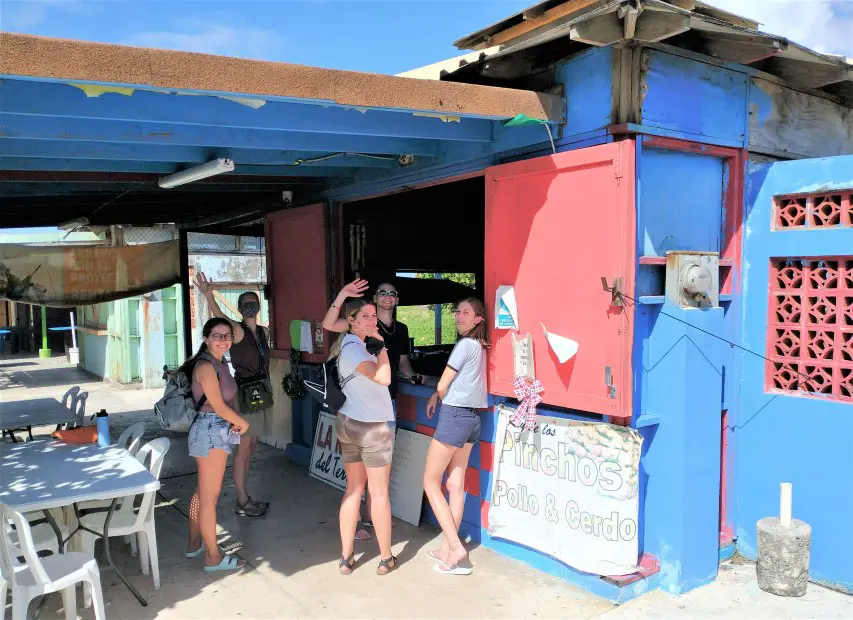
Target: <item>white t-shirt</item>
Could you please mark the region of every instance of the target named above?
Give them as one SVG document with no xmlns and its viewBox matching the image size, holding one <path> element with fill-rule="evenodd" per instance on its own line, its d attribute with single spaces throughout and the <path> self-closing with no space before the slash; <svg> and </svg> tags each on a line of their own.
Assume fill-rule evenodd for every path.
<svg viewBox="0 0 853 620">
<path fill-rule="evenodd" d="M 340 379 L 342 385 L 349 375 L 356 374 L 344 385 L 343 390 L 346 400 L 339 412 L 354 420 L 365 422 L 386 422 L 395 420 L 392 403 L 388 387 L 378 384 L 355 370 L 362 363 L 368 361 L 376 363 L 378 358 L 368 353 L 362 340 L 351 334 L 347 334 L 342 343 L 342 347 L 338 362 Z"/>
<path fill-rule="evenodd" d="M 487 397 L 487 362 L 486 351 L 479 342 L 470 338 L 463 338 L 456 343 L 446 365 L 457 372 L 442 403 L 450 406 L 474 408 L 486 408 L 488 404 Z"/>
</svg>

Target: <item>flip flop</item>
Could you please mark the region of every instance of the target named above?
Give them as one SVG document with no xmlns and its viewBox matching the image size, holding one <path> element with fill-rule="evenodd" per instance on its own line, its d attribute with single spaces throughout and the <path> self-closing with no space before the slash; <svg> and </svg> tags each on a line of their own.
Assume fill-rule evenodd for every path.
<svg viewBox="0 0 853 620">
<path fill-rule="evenodd" d="M 439 574 L 454 575 L 470 575 L 474 572 L 472 567 L 464 567 L 457 564 L 451 567 L 448 567 L 439 561 L 433 566 L 433 570 Z"/>
<path fill-rule="evenodd" d="M 195 558 L 203 554 L 205 550 L 205 545 L 202 540 L 200 547 L 195 550 L 186 552 L 184 557 L 190 559 Z"/>
<path fill-rule="evenodd" d="M 436 551 L 431 550 L 427 552 L 428 557 L 443 565 L 444 564 L 443 560 L 439 557 Z"/>
<path fill-rule="evenodd" d="M 240 570 L 246 566 L 246 561 L 238 558 L 234 555 L 224 555 L 220 563 L 214 566 L 205 566 L 203 571 L 210 573 L 220 571 Z"/>
</svg>

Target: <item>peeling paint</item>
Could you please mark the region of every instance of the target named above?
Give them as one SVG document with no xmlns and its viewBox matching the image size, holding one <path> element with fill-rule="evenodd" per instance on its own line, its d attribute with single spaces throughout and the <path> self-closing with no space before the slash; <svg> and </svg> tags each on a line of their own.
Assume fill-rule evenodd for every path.
<svg viewBox="0 0 853 620">
<path fill-rule="evenodd" d="M 418 117 L 437 118 L 441 120 L 445 123 L 456 122 L 461 123 L 461 116 L 452 116 L 435 113 L 418 112 L 414 112 L 412 116 Z"/>
<path fill-rule="evenodd" d="M 218 96 L 218 98 L 224 99 L 249 107 L 253 109 L 258 109 L 264 106 L 267 102 L 266 100 L 260 99 L 240 97 L 222 96 Z"/>
<path fill-rule="evenodd" d="M 78 88 L 84 92 L 88 98 L 95 98 L 107 93 L 113 93 L 127 96 L 131 96 L 135 93 L 133 88 L 114 86 L 74 83 L 69 83 L 69 85 Z"/>
</svg>

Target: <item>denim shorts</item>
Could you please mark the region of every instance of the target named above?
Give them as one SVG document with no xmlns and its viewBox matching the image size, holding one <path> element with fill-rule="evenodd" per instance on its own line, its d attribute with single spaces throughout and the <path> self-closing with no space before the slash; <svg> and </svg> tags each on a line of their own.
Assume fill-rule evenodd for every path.
<svg viewBox="0 0 853 620">
<path fill-rule="evenodd" d="M 189 431 L 188 443 L 189 455 L 193 457 L 206 457 L 212 449 L 222 449 L 228 454 L 232 454 L 233 446 L 228 439 L 230 423 L 213 412 L 204 412 L 198 414 Z"/>
<path fill-rule="evenodd" d="M 480 410 L 466 407 L 458 407 L 450 405 L 442 405 L 439 411 L 439 417 L 433 438 L 443 444 L 459 448 L 463 448 L 466 443 L 473 443 L 479 440 L 481 432 L 481 417 Z"/>
</svg>

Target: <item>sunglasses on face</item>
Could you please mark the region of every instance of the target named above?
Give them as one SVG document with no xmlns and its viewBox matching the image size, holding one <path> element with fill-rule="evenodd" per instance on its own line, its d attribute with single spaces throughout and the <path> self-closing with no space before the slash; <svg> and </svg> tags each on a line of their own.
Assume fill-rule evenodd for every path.
<svg viewBox="0 0 853 620">
<path fill-rule="evenodd" d="M 241 308 L 244 309 L 252 310 L 256 310 L 260 308 L 260 304 L 256 302 L 245 302 L 247 303 L 242 304 Z"/>
<path fill-rule="evenodd" d="M 215 341 L 221 342 L 222 341 L 233 341 L 233 335 L 229 333 L 211 333 L 211 338 Z"/>
<path fill-rule="evenodd" d="M 390 297 L 395 299 L 398 298 L 398 292 L 396 291 L 380 290 L 376 292 L 379 297 Z"/>
</svg>

